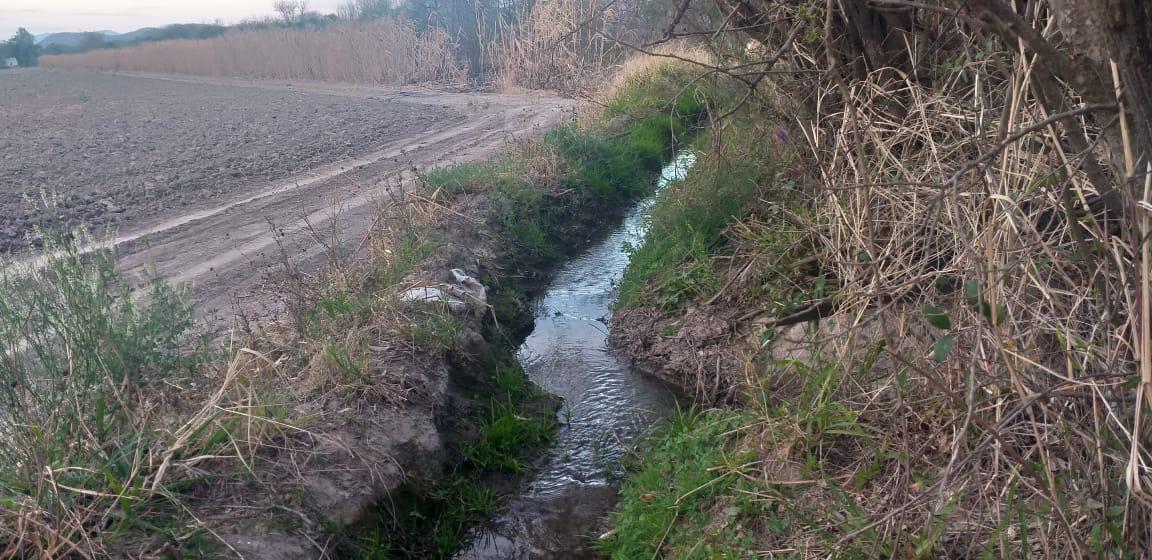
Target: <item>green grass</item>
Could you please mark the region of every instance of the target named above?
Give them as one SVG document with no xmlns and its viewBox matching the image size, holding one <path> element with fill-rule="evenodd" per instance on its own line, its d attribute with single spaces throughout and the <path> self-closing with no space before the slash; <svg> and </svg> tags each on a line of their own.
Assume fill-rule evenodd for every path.
<svg viewBox="0 0 1152 560">
<path fill-rule="evenodd" d="M 941 508 L 939 522 L 911 533 L 883 534 L 867 526 L 875 519 L 857 503 L 856 496 L 893 463 L 908 461 L 888 445 L 883 433 L 861 418 L 848 398 L 851 387 L 869 380 L 870 364 L 850 371 L 814 356 L 812 364 L 789 361 L 770 364 L 760 378 L 764 387 L 772 387 L 777 375 L 798 379 L 801 387 L 793 395 L 749 394 L 746 408 L 684 413 L 655 435 L 622 488 L 622 500 L 612 519 L 613 535 L 599 544 L 613 558 L 665 558 L 688 559 L 757 557 L 756 551 L 790 549 L 798 542 L 834 552 L 830 557 L 849 559 L 882 558 L 916 547 L 931 552 L 952 509 Z M 827 480 L 812 494 L 813 482 L 779 483 L 765 471 L 805 481 Z M 838 542 L 840 535 L 855 534 L 850 541 Z M 804 552 L 781 558 L 807 558 Z"/>
<path fill-rule="evenodd" d="M 708 298 L 721 286 L 712 266 L 712 257 L 726 241 L 724 234 L 730 224 L 747 216 L 760 202 L 760 198 L 776 186 L 775 172 L 778 165 L 766 151 L 756 149 L 762 144 L 760 139 L 740 131 L 713 131 L 713 135 L 730 134 L 718 148 L 714 147 L 702 153 L 684 180 L 670 183 L 660 195 L 652 211 L 649 232 L 641 244 L 631 252 L 629 265 L 621 282 L 618 306 L 651 305 L 667 311 L 681 310 L 691 302 Z"/>
<path fill-rule="evenodd" d="M 151 489 L 157 455 L 173 444 L 176 411 L 149 403 L 160 384 L 187 385 L 199 378 L 204 363 L 216 359 L 196 322 L 184 290 L 149 277 L 140 288 L 132 288 L 117 266 L 115 254 L 107 250 L 82 251 L 81 245 L 95 242 L 84 235 L 77 239 L 42 232 L 45 242 L 42 266 L 13 266 L 0 279 L 0 442 L 0 545 L 62 537 L 72 539 L 97 528 L 89 525 L 99 519 L 105 546 L 116 546 L 118 540 L 142 529 L 174 540 L 185 522 L 176 506 Z M 34 509 L 46 518 L 59 520 L 50 531 L 5 534 L 11 520 L 4 513 Z M 209 432 L 191 433 L 183 452 L 218 449 L 226 443 Z M 176 490 L 187 479 L 170 473 L 160 490 Z M 167 389 L 166 393 L 178 401 L 191 392 Z M 99 511 L 99 516 L 83 520 L 85 514 Z"/>
<path fill-rule="evenodd" d="M 467 467 L 482 472 L 494 471 L 518 474 L 528 471 L 531 463 L 526 462 L 526 451 L 539 449 L 550 440 L 557 426 L 550 416 L 540 414 L 539 406 L 546 401 L 546 395 L 528 380 L 521 367 L 510 358 L 496 369 L 496 393 L 489 401 L 486 414 L 478 422 L 479 436 L 475 441 L 464 444 L 462 452 Z"/>
<path fill-rule="evenodd" d="M 804 527 L 814 513 L 791 500 L 795 488 L 761 479 L 756 451 L 761 446 L 788 445 L 792 440 L 807 460 L 800 475 L 809 479 L 820 478 L 829 448 L 847 438 L 864 438 L 869 434 L 835 396 L 842 380 L 840 371 L 830 366 L 805 369 L 800 375 L 807 375 L 803 393 L 778 404 L 765 404 L 740 410 L 718 409 L 682 412 L 649 440 L 650 448 L 643 452 L 622 488 L 622 500 L 612 518 L 612 536 L 599 542 L 601 549 L 614 559 L 649 558 L 701 559 L 754 557 L 770 543 Z M 839 493 L 837 507 L 851 511 L 856 506 L 846 494 Z M 842 557 L 864 558 L 875 556 L 852 556 L 860 550 L 853 545 L 852 553 Z M 748 446 L 748 437 L 758 443 Z"/>
<path fill-rule="evenodd" d="M 748 485 L 737 473 L 739 466 L 748 459 L 748 454 L 736 451 L 728 442 L 728 432 L 750 422 L 749 414 L 722 410 L 690 410 L 681 412 L 650 439 L 651 447 L 645 451 L 621 489 L 621 502 L 612 518 L 613 530 L 610 537 L 597 542 L 598 546 L 613 559 L 656 558 L 696 559 L 717 558 L 746 558 L 752 556 L 755 542 L 749 528 L 772 522 L 771 511 L 761 502 L 740 491 Z M 715 523 L 718 516 L 723 524 Z"/>
<path fill-rule="evenodd" d="M 699 89 L 693 88 L 670 104 L 667 100 L 691 79 L 687 72 L 666 70 L 656 79 L 627 90 L 609 105 L 607 116 L 622 114 L 637 115 L 622 131 L 609 131 L 573 125 L 557 126 L 550 130 L 539 144 L 530 144 L 493 161 L 460 165 L 430 170 L 425 177 L 432 186 L 450 193 L 483 193 L 494 209 L 489 227 L 501 233 L 527 259 L 540 263 L 552 261 L 572 242 L 566 235 L 570 221 L 588 217 L 590 207 L 619 213 L 627 203 L 651 191 L 655 176 L 677 147 L 685 144 L 693 138 L 706 113 L 708 101 Z"/>
</svg>

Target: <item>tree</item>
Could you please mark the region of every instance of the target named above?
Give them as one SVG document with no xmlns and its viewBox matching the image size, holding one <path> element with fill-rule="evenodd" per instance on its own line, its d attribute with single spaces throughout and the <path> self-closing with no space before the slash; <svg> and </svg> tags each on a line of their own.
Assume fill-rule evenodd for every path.
<svg viewBox="0 0 1152 560">
<path fill-rule="evenodd" d="M 273 4 L 273 8 L 281 17 L 285 25 L 292 26 L 302 21 L 304 15 L 307 11 L 308 4 L 306 0 L 276 0 Z"/>
<path fill-rule="evenodd" d="M 107 47 L 107 41 L 104 34 L 97 32 L 84 32 L 78 44 L 74 49 L 76 52 L 82 52 Z"/>
<path fill-rule="evenodd" d="M 376 19 L 388 15 L 394 15 L 398 13 L 399 9 L 398 5 L 391 0 L 347 0 L 338 7 L 338 16 L 342 19 L 367 21 Z"/>
<path fill-rule="evenodd" d="M 19 28 L 16 34 L 5 43 L 5 56 L 15 57 L 21 66 L 35 66 L 37 62 L 38 50 L 34 37 L 24 28 Z"/>
</svg>

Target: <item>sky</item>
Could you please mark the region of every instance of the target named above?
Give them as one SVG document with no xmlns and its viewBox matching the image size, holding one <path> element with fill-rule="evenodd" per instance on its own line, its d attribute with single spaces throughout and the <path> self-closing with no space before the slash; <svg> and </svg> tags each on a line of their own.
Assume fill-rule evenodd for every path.
<svg viewBox="0 0 1152 560">
<path fill-rule="evenodd" d="M 10 37 L 22 26 L 34 34 L 68 31 L 86 31 L 109 30 L 123 33 L 143 27 L 164 25 L 174 23 L 211 23 L 217 20 L 232 24 L 246 18 L 273 15 L 272 0 L 0 0 L 0 40 Z M 309 9 L 325 13 L 335 12 L 340 0 L 309 0 Z"/>
</svg>

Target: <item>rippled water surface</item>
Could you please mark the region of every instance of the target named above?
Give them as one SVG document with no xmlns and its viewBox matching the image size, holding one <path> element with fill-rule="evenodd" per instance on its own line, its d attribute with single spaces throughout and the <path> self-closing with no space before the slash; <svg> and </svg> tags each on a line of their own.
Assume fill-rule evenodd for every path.
<svg viewBox="0 0 1152 560">
<path fill-rule="evenodd" d="M 479 534 L 461 559 L 587 558 L 592 554 L 584 548 L 588 535 L 598 527 L 599 521 L 615 502 L 620 460 L 635 443 L 675 407 L 675 398 L 667 386 L 632 372 L 625 358 L 607 347 L 608 322 L 618 283 L 628 263 L 627 246 L 641 242 L 656 194 L 631 209 L 620 228 L 561 268 L 545 296 L 538 303 L 535 328 L 519 349 L 518 357 L 530 378 L 544 389 L 565 399 L 560 418 L 562 425 L 544 466 L 494 523 L 494 528 Z M 685 151 L 663 170 L 657 187 L 682 178 L 694 162 L 693 154 Z"/>
</svg>

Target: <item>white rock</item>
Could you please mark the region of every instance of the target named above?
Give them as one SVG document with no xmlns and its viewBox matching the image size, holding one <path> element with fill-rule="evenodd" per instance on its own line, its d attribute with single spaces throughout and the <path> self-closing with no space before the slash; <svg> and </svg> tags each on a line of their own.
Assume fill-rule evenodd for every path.
<svg viewBox="0 0 1152 560">
<path fill-rule="evenodd" d="M 440 286 L 426 286 L 409 289 L 401 294 L 401 300 L 409 302 L 436 302 L 446 304 L 451 311 L 460 313 L 468 311 L 472 302 L 487 306 L 486 288 L 474 278 L 466 274 L 460 269 L 450 269 L 454 282 L 444 284 Z"/>
</svg>

